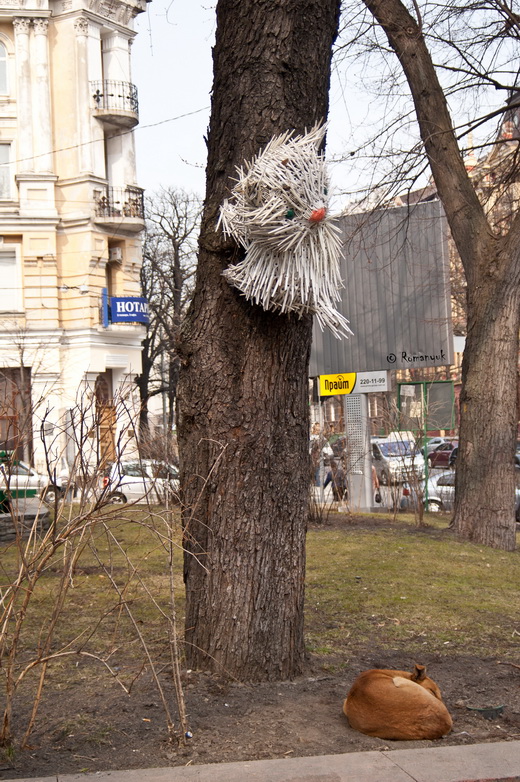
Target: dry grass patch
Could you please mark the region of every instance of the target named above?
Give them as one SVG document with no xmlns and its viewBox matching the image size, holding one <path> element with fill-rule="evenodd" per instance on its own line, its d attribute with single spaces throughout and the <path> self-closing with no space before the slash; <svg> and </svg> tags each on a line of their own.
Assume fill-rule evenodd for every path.
<svg viewBox="0 0 520 782">
<path fill-rule="evenodd" d="M 342 668 L 364 648 L 406 651 L 407 655 L 462 654 L 516 661 L 520 626 L 520 609 L 517 598 L 519 554 L 491 550 L 457 541 L 447 529 L 447 519 L 434 516 L 427 519 L 433 526 L 418 529 L 410 516 L 400 516 L 396 519 L 376 514 L 308 531 L 306 633 L 308 649 L 321 657 L 320 665 Z M 68 576 L 68 592 L 54 624 L 44 691 L 54 693 L 82 690 L 86 697 L 99 690 L 101 676 L 130 693 L 154 672 L 171 682 L 172 659 L 170 654 L 171 602 L 169 529 L 173 529 L 173 581 L 180 626 L 184 606 L 180 520 L 174 512 L 173 522 L 158 510 L 119 507 L 107 517 L 94 523 L 73 569 Z M 14 672 L 16 676 L 32 661 L 37 660 L 54 612 L 67 554 L 66 546 L 51 557 L 37 584 L 23 624 Z M 27 714 L 38 687 L 41 662 L 24 679 L 15 698 L 15 716 L 19 700 Z M 15 545 L 2 546 L 0 572 L 3 589 L 19 568 L 20 552 Z"/>
<path fill-rule="evenodd" d="M 311 531 L 308 536 L 307 567 L 307 636 L 310 650 L 326 648 L 330 652 L 353 652 L 359 645 L 374 644 L 392 649 L 406 647 L 413 654 L 425 649 L 432 652 L 454 651 L 482 656 L 499 655 L 513 659 L 516 654 L 520 630 L 520 608 L 517 597 L 519 556 L 517 552 L 507 553 L 460 542 L 446 529 L 448 521 L 436 518 L 431 528 L 414 531 L 408 519 L 387 525 L 389 519 L 379 519 L 368 528 L 346 526 L 342 529 Z"/>
</svg>

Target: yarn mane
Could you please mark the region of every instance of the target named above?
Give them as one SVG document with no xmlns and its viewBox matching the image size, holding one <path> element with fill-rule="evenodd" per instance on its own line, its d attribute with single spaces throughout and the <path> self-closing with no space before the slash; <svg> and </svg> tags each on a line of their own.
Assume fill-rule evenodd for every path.
<svg viewBox="0 0 520 782">
<path fill-rule="evenodd" d="M 229 198 L 222 203 L 218 224 L 226 234 L 245 248 L 245 257 L 237 264 L 229 266 L 223 273 L 226 280 L 249 300 L 268 310 L 302 316 L 309 313 L 315 315 L 321 328 L 327 327 L 338 338 L 352 334 L 346 319 L 334 306 L 341 298 L 339 291 L 343 286 L 340 274 L 340 260 L 342 253 L 340 230 L 328 212 L 329 198 L 328 176 L 323 154 L 319 152 L 326 130 L 325 126 L 318 126 L 302 136 L 289 131 L 272 139 L 261 153 L 237 169 L 238 178 Z"/>
</svg>

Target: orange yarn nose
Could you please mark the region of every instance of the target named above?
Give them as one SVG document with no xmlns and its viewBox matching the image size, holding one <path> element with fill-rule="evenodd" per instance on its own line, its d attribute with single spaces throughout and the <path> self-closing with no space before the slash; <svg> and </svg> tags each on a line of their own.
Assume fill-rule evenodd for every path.
<svg viewBox="0 0 520 782">
<path fill-rule="evenodd" d="M 326 207 L 322 207 L 317 209 L 312 212 L 309 218 L 309 221 L 315 223 L 319 222 L 324 219 L 324 218 L 326 214 Z"/>
</svg>

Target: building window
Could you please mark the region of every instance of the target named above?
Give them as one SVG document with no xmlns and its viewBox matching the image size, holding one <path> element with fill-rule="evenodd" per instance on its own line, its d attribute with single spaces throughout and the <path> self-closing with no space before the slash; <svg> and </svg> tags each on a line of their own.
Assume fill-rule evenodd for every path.
<svg viewBox="0 0 520 782">
<path fill-rule="evenodd" d="M 11 198 L 11 168 L 10 159 L 11 145 L 0 143 L 0 200 L 7 200 Z"/>
<path fill-rule="evenodd" d="M 6 48 L 4 44 L 0 42 L 0 95 L 8 95 L 8 61 L 7 52 Z"/>
<path fill-rule="evenodd" d="M 15 249 L 7 249 L 4 247 L 0 252 L 0 278 L 2 281 L 2 295 L 0 298 L 0 312 L 22 311 L 22 284 L 20 264 Z"/>
</svg>

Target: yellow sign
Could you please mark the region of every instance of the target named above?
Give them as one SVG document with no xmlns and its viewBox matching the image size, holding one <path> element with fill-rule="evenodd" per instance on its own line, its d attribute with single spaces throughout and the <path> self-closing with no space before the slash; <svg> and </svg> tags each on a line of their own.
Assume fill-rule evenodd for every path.
<svg viewBox="0 0 520 782">
<path fill-rule="evenodd" d="M 320 396 L 345 394 L 349 394 L 353 392 L 356 382 L 357 373 L 350 373 L 327 375 L 320 375 L 319 380 Z"/>
</svg>

